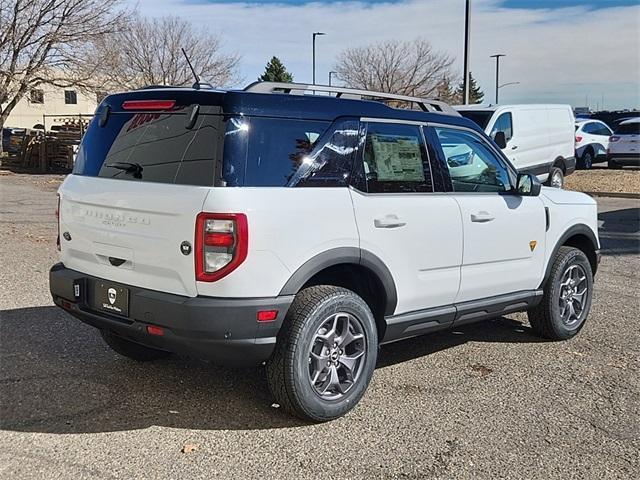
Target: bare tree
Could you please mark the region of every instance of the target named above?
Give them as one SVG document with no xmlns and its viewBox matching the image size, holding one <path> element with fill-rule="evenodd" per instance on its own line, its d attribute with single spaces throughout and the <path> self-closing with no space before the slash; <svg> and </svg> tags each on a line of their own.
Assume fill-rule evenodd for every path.
<svg viewBox="0 0 640 480">
<path fill-rule="evenodd" d="M 451 57 L 443 53 L 436 52 L 426 40 L 418 38 L 413 41 L 390 40 L 362 47 L 348 48 L 339 55 L 334 69 L 338 72 L 338 77 L 348 86 L 354 88 L 360 88 L 398 94 L 422 97 L 436 97 L 443 78 L 450 78 Z"/>
<path fill-rule="evenodd" d="M 120 7 L 121 0 L 0 0 L 0 129 L 13 109 L 29 90 L 45 84 L 63 87 L 72 86 L 84 87 L 91 84 L 94 72 L 89 68 L 79 66 L 90 44 L 105 35 L 118 31 L 128 13 Z"/>
<path fill-rule="evenodd" d="M 222 44 L 220 38 L 206 31 L 197 29 L 189 22 L 173 16 L 149 19 L 136 16 L 125 30 L 98 39 L 89 69 L 93 63 L 98 63 L 101 78 L 104 84 L 103 88 L 109 91 L 138 88 L 149 85 L 165 85 L 186 86 L 194 83 L 194 77 L 181 50 L 184 48 L 194 68 L 202 81 L 210 83 L 215 86 L 226 86 L 236 82 L 239 57 L 235 54 L 226 54 L 222 52 Z"/>
</svg>

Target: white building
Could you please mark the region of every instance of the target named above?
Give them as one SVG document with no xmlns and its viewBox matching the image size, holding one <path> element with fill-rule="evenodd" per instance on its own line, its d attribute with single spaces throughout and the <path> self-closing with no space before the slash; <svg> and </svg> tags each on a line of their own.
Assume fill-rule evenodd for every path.
<svg viewBox="0 0 640 480">
<path fill-rule="evenodd" d="M 33 128 L 44 123 L 48 131 L 52 125 L 66 123 L 75 117 L 77 121 L 79 114 L 92 115 L 98 103 L 96 94 L 84 93 L 77 89 L 71 88 L 61 88 L 49 86 L 44 86 L 29 91 L 11 112 L 4 126 L 12 128 Z"/>
</svg>

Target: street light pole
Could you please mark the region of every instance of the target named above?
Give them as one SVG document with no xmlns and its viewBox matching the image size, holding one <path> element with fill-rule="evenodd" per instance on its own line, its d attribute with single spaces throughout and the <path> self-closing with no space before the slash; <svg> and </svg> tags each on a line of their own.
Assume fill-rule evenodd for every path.
<svg viewBox="0 0 640 480">
<path fill-rule="evenodd" d="M 312 67 L 313 71 L 312 78 L 312 84 L 315 85 L 316 83 L 316 47 L 315 49 L 316 41 L 316 36 L 319 36 L 326 35 L 326 33 L 320 32 L 313 32 L 312 37 L 312 61 L 313 65 Z"/>
<path fill-rule="evenodd" d="M 499 63 L 500 57 L 504 57 L 507 55 L 503 54 L 494 54 L 496 55 L 491 55 L 490 58 L 495 58 L 496 60 L 496 64 L 495 85 L 495 103 L 498 104 L 499 94 Z"/>
<path fill-rule="evenodd" d="M 334 71 L 330 71 L 329 74 L 329 86 L 332 86 L 332 77 L 333 75 L 337 75 L 338 72 Z"/>
<path fill-rule="evenodd" d="M 469 86 L 470 72 L 469 65 L 470 35 L 470 17 L 471 11 L 470 0 L 466 0 L 465 13 L 465 37 L 464 42 L 463 75 L 463 104 L 469 104 Z"/>
</svg>

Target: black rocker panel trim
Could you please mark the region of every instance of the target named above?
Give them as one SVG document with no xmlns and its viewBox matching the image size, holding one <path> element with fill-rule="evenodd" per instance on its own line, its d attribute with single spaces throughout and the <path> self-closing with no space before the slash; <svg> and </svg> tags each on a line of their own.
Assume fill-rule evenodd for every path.
<svg viewBox="0 0 640 480">
<path fill-rule="evenodd" d="M 543 291 L 539 289 L 522 291 L 483 299 L 464 302 L 452 305 L 433 308 L 397 315 L 385 317 L 387 327 L 381 343 L 386 343 L 432 332 L 501 316 L 507 314 L 530 309 L 538 305 L 542 298 Z"/>
</svg>

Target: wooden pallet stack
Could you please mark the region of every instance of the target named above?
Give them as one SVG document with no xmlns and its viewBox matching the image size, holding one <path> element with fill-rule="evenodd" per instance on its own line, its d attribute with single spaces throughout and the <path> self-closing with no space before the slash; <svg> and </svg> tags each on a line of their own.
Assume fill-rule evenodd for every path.
<svg viewBox="0 0 640 480">
<path fill-rule="evenodd" d="M 45 133 L 41 130 L 27 130 L 21 135 L 12 136 L 11 142 L 15 147 L 10 152 L 9 157 L 3 160 L 2 167 L 31 171 L 36 171 L 41 173 L 50 172 L 68 172 L 73 168 L 74 154 L 80 142 L 82 135 L 90 118 L 72 118 L 61 119 L 53 128 Z"/>
</svg>

